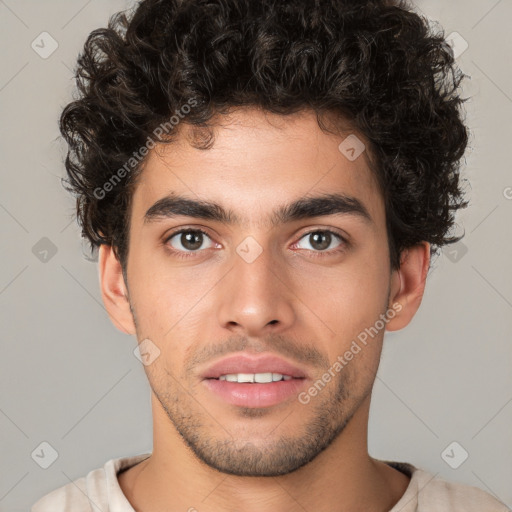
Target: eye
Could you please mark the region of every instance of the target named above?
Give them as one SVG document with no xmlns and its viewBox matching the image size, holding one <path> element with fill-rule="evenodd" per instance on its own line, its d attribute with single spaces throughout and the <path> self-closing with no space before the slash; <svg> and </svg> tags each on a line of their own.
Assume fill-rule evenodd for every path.
<svg viewBox="0 0 512 512">
<path fill-rule="evenodd" d="M 206 231 L 196 228 L 183 228 L 173 233 L 165 239 L 164 243 L 170 245 L 170 249 L 179 257 L 183 257 L 192 256 L 196 253 L 213 247 L 214 243 Z M 348 246 L 348 241 L 342 236 L 330 230 L 322 230 L 318 229 L 304 234 L 295 246 L 301 249 L 305 249 L 317 254 L 314 256 L 320 256 L 341 252 Z M 305 240 L 309 247 L 300 245 L 302 240 Z"/>
<path fill-rule="evenodd" d="M 341 235 L 328 230 L 315 230 L 305 234 L 300 240 L 305 240 L 310 247 L 305 247 L 300 245 L 300 241 L 295 245 L 302 249 L 312 250 L 316 252 L 337 252 L 343 249 L 347 242 Z M 336 240 L 340 241 L 336 246 Z"/>
<path fill-rule="evenodd" d="M 169 243 L 173 249 L 179 252 L 197 252 L 201 249 L 207 249 L 212 247 L 212 241 L 205 231 L 198 229 L 183 229 L 174 233 L 166 239 L 165 243 Z M 203 247 L 205 240 L 205 236 L 209 242 L 209 246 Z"/>
</svg>

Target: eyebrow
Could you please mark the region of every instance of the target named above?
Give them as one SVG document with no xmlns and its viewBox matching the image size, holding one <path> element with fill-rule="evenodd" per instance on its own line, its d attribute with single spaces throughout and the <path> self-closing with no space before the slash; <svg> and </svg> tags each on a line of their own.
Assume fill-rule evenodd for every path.
<svg viewBox="0 0 512 512">
<path fill-rule="evenodd" d="M 270 224 L 273 228 L 280 224 L 321 216 L 336 215 L 343 214 L 357 217 L 369 224 L 373 224 L 373 220 L 367 209 L 361 201 L 354 197 L 341 194 L 326 194 L 319 196 L 303 197 L 291 203 L 278 207 L 271 215 L 269 219 Z M 178 216 L 184 216 L 214 221 L 229 225 L 242 224 L 242 219 L 230 209 L 226 209 L 217 203 L 204 200 L 196 200 L 174 194 L 170 194 L 156 201 L 146 212 L 143 219 L 144 224 Z"/>
</svg>

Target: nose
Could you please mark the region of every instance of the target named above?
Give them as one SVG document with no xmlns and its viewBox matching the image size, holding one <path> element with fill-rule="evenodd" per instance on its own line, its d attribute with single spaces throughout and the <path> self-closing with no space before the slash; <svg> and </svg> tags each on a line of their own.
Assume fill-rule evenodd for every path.
<svg viewBox="0 0 512 512">
<path fill-rule="evenodd" d="M 296 317 L 295 304 L 297 300 L 293 293 L 291 281 L 282 262 L 276 261 L 270 250 L 265 249 L 251 263 L 235 253 L 232 269 L 225 278 L 222 286 L 218 287 L 218 316 L 221 327 L 243 335 L 256 337 L 271 333 L 279 333 L 291 327 L 295 321 Z"/>
</svg>

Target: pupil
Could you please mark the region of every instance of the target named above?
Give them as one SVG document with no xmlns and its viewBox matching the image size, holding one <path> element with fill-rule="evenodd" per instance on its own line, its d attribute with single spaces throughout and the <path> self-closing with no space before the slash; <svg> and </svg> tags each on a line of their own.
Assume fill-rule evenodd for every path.
<svg viewBox="0 0 512 512">
<path fill-rule="evenodd" d="M 183 246 L 189 250 L 194 250 L 199 248 L 202 244 L 202 233 L 198 232 L 189 232 L 181 234 L 181 242 Z"/>
<path fill-rule="evenodd" d="M 310 235 L 313 239 L 312 246 L 319 250 L 324 250 L 329 247 L 331 241 L 331 237 L 330 233 L 322 232 L 317 232 Z M 319 241 L 322 237 L 324 238 L 324 242 Z"/>
</svg>

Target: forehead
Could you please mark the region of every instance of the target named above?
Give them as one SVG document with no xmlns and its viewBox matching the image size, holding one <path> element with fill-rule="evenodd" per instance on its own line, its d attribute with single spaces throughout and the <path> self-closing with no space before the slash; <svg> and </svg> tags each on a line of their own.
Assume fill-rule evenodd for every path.
<svg viewBox="0 0 512 512">
<path fill-rule="evenodd" d="M 367 150 L 363 150 L 359 157 L 353 159 L 354 151 L 362 151 L 365 138 L 346 127 L 345 131 L 336 135 L 324 132 L 319 126 L 314 111 L 283 116 L 245 107 L 218 118 L 212 126 L 213 144 L 209 149 L 201 149 L 190 143 L 205 134 L 184 122 L 172 143 L 159 145 L 148 153 L 133 196 L 132 218 L 136 222 L 143 222 L 147 210 L 160 199 L 171 194 L 216 203 L 234 212 L 241 225 L 269 223 L 271 213 L 276 207 L 302 197 L 336 193 L 356 198 L 365 206 L 374 220 L 384 216 L 384 205 L 375 177 L 370 169 Z"/>
</svg>

